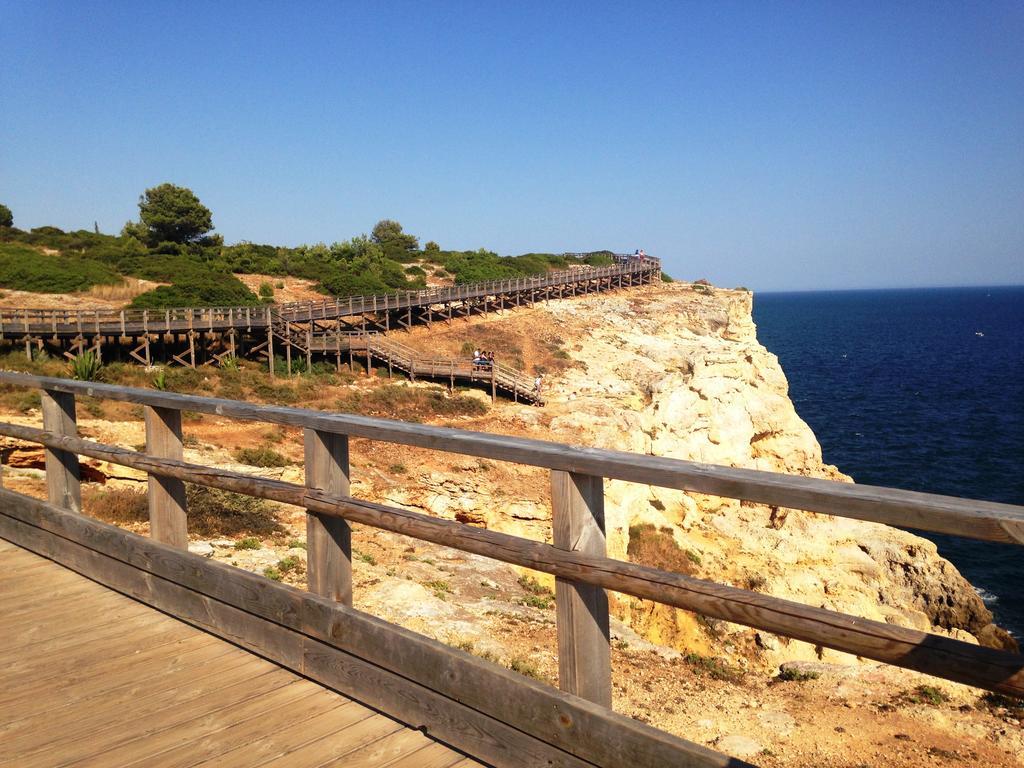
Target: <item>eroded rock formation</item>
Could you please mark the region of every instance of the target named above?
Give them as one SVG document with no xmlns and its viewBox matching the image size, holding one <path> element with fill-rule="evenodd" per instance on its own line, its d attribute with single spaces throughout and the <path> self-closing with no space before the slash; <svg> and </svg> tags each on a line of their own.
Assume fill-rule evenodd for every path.
<svg viewBox="0 0 1024 768">
<path fill-rule="evenodd" d="M 514 426 L 506 418 L 494 428 L 571 443 L 850 482 L 850 478 L 823 461 L 818 441 L 788 399 L 788 383 L 777 359 L 758 342 L 752 316 L 752 296 L 746 291 L 701 292 L 678 284 L 549 304 L 494 323 L 508 323 L 511 332 L 527 321 L 532 334 L 556 334 L 576 365 L 549 379 L 546 411 L 519 409 Z M 882 525 L 616 481 L 605 486 L 609 555 L 628 559 L 631 541 L 640 535 L 670 537 L 673 547 L 632 547 L 657 560 L 675 549 L 674 562 L 649 562 L 678 570 L 682 562 L 694 575 L 877 620 L 999 645 L 1011 644 L 966 579 L 923 538 Z M 543 475 L 526 471 L 514 490 L 468 464 L 463 482 L 425 475 L 427 488 L 379 489 L 389 500 L 512 532 L 544 537 L 549 517 Z M 637 600 L 620 599 L 615 611 L 651 640 L 693 650 L 725 652 L 773 663 L 796 659 L 837 659 L 845 655 Z"/>
</svg>

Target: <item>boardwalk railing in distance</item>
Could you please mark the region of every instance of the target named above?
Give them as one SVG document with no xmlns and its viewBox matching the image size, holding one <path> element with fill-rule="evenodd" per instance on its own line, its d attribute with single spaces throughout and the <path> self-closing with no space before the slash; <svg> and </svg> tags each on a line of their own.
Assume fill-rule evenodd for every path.
<svg viewBox="0 0 1024 768">
<path fill-rule="evenodd" d="M 853 484 L 358 416 L 0 372 L 0 384 L 42 390 L 43 429 L 0 423 L 0 434 L 45 446 L 49 504 L 0 489 L 0 536 L 68 565 L 86 575 L 222 635 L 383 710 L 475 756 L 499 765 L 720 766 L 744 764 L 612 712 L 607 589 L 1008 695 L 1024 696 L 1024 656 L 606 557 L 603 480 L 615 479 L 992 541 L 1024 544 L 1024 507 Z M 555 575 L 560 691 L 352 609 L 351 523 L 358 523 Z M 547 468 L 551 476 L 552 545 L 354 498 L 350 492 L 349 441 L 351 437 Z M 187 516 L 184 481 L 306 508 L 309 593 L 187 553 Z M 304 486 L 182 461 L 181 411 L 304 428 L 306 477 Z M 81 516 L 78 455 L 91 457 L 149 473 L 150 540 Z M 79 439 L 75 425 L 75 396 L 87 396 L 143 405 L 147 436 L 145 452 Z"/>
<path fill-rule="evenodd" d="M 95 333 L 127 335 L 175 330 L 219 330 L 229 328 L 265 328 L 272 324 L 272 312 L 286 322 L 307 322 L 359 315 L 364 313 L 450 303 L 501 293 L 568 285 L 583 279 L 589 280 L 660 272 L 660 261 L 649 258 L 645 260 L 632 260 L 605 267 L 579 267 L 538 276 L 499 280 L 412 291 L 397 291 L 368 296 L 332 297 L 317 301 L 289 302 L 264 306 L 236 306 L 158 309 L 72 309 L 32 308 L 0 309 L 0 336 L 23 334 L 42 334 Z"/>
</svg>

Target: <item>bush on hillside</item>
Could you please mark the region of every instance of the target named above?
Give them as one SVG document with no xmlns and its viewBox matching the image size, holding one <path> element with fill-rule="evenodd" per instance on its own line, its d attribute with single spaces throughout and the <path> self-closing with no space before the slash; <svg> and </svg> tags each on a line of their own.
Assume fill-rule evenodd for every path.
<svg viewBox="0 0 1024 768">
<path fill-rule="evenodd" d="M 109 265 L 87 258 L 43 253 L 33 248 L 15 243 L 2 243 L 0 247 L 0 286 L 11 289 L 42 293 L 68 293 L 86 290 L 97 284 L 117 284 L 122 278 Z"/>
<path fill-rule="evenodd" d="M 150 309 L 159 309 L 179 307 L 250 306 L 260 304 L 259 299 L 234 274 L 211 272 L 204 275 L 190 275 L 167 286 L 161 286 L 138 296 L 131 302 L 131 308 Z"/>
<path fill-rule="evenodd" d="M 13 214 L 10 208 L 0 203 L 0 228 L 8 228 L 13 227 Z"/>
</svg>

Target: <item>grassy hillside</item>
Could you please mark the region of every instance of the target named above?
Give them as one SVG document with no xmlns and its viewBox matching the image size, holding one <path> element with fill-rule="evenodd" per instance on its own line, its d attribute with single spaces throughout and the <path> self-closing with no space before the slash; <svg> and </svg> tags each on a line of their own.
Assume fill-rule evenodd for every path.
<svg viewBox="0 0 1024 768">
<path fill-rule="evenodd" d="M 428 274 L 463 283 L 528 276 L 581 263 L 597 265 L 611 263 L 610 252 L 595 253 L 581 259 L 552 254 L 534 253 L 505 258 L 483 248 L 475 251 L 440 250 L 433 242 L 421 250 L 410 235 L 403 244 L 377 242 L 365 235 L 332 244 L 303 245 L 296 248 L 248 243 L 223 245 L 216 236 L 185 244 L 165 242 L 149 247 L 130 234 L 115 236 L 86 231 L 65 232 L 52 226 L 25 231 L 10 227 L 0 229 L 0 287 L 44 293 L 69 293 L 87 290 L 96 285 L 115 284 L 128 276 L 169 283 L 136 297 L 130 306 L 146 308 L 258 304 L 261 300 L 235 276 L 252 273 L 311 279 L 325 295 L 345 296 L 424 288 Z"/>
</svg>

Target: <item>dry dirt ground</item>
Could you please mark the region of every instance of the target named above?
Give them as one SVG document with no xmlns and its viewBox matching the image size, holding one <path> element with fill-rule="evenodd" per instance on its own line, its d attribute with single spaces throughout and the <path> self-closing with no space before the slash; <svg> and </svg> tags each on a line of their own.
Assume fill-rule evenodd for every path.
<svg viewBox="0 0 1024 768">
<path fill-rule="evenodd" d="M 971 765 L 1018 766 L 1024 764 L 1024 709 L 1013 702 L 983 697 L 983 692 L 897 669 L 866 664 L 854 667 L 815 666 L 799 668 L 784 681 L 774 669 L 731 667 L 712 656 L 652 645 L 621 623 L 613 622 L 613 674 L 616 711 L 764 766 L 886 766 L 892 768 Z M 358 608 L 552 684 L 557 678 L 553 598 L 540 579 L 503 564 L 360 526 L 354 533 L 355 603 Z M 403 392 L 441 393 L 439 388 L 349 374 L 260 385 L 264 373 L 247 365 L 240 380 L 215 371 L 178 374 L 188 379 L 188 391 L 298 403 L 317 408 L 343 410 L 356 403 L 381 415 L 510 434 L 543 435 L 545 422 L 569 402 L 541 410 L 502 401 L 492 406 L 478 393 L 460 394 L 467 400 L 451 412 L 438 412 L 443 397 L 398 397 Z M 477 477 L 507 489 L 509 501 L 525 496 L 542 499 L 548 492 L 544 473 L 471 458 L 354 440 L 352 445 L 353 495 L 398 492 L 439 473 L 471 486 Z M 304 512 L 296 508 L 275 506 L 244 516 L 241 528 L 192 532 L 193 551 L 298 585 L 305 583 Z M 210 415 L 186 418 L 186 459 L 301 482 L 302 439 L 299 430 L 236 422 Z M 456 355 L 467 342 L 522 361 L 524 367 L 555 371 L 568 364 L 558 351 L 571 342 L 571 329 L 540 323 L 537 314 L 522 310 L 409 334 L 402 341 Z M 146 534 L 142 477 L 130 470 L 93 463 L 93 476 L 107 483 L 85 483 L 87 512 Z M 139 449 L 145 441 L 138 407 L 81 399 L 80 432 L 91 439 Z M 3 483 L 16 490 L 44 497 L 40 457 L 25 446 L 14 453 Z M 22 393 L 6 392 L 0 398 L 0 418 L 34 426 L 41 420 L 35 403 Z M 256 468 L 239 459 L 239 449 L 263 446 L 279 454 L 285 466 Z M 126 383 L 145 386 L 152 374 L 137 368 L 120 372 Z M 535 520 L 529 529 L 535 539 L 549 539 L 549 521 Z"/>
<path fill-rule="evenodd" d="M 258 295 L 260 285 L 267 282 L 274 288 L 273 299 L 275 303 L 282 303 L 302 301 L 322 301 L 326 296 L 315 290 L 316 281 L 293 277 L 285 277 L 269 275 L 249 274 L 238 274 L 237 277 L 254 293 Z"/>
<path fill-rule="evenodd" d="M 115 285 L 96 285 L 88 291 L 68 294 L 54 294 L 38 293 L 6 289 L 0 291 L 0 308 L 9 309 L 15 308 L 52 309 L 121 309 L 136 296 L 164 284 L 136 278 L 125 278 L 122 283 Z"/>
</svg>

